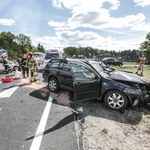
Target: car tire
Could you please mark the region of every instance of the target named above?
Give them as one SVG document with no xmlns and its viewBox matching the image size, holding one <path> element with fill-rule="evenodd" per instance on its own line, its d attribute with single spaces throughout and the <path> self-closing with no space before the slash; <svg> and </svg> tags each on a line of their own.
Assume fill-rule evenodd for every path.
<svg viewBox="0 0 150 150">
<path fill-rule="evenodd" d="M 119 110 L 124 110 L 127 106 L 128 102 L 127 98 L 125 94 L 117 90 L 111 90 L 113 91 L 109 91 L 108 94 L 107 92 L 104 98 L 104 102 L 107 107 L 112 109 Z"/>
<path fill-rule="evenodd" d="M 48 87 L 51 92 L 58 92 L 59 88 L 59 84 L 57 80 L 58 79 L 56 79 L 52 77 L 53 78 L 49 78 L 48 83 Z"/>
</svg>

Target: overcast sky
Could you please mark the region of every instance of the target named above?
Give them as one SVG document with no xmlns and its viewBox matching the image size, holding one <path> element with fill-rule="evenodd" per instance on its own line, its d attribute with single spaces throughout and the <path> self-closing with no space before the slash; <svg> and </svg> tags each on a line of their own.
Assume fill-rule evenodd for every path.
<svg viewBox="0 0 150 150">
<path fill-rule="evenodd" d="M 77 46 L 85 47 L 89 46 L 94 48 L 112 50 L 138 49 L 140 45 L 145 39 L 146 35 L 150 32 L 150 0 L 0 0 L 0 32 L 6 32 L 10 31 L 12 33 L 16 35 L 20 34 L 24 34 L 30 36 L 32 41 L 35 46 L 39 43 L 43 45 L 46 49 L 53 48 L 57 48 L 61 50 L 65 47 L 70 46 Z"/>
</svg>

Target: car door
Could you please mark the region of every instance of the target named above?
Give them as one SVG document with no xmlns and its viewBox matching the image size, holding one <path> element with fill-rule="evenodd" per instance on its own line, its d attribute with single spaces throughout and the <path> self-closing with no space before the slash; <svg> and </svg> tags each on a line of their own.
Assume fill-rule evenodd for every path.
<svg viewBox="0 0 150 150">
<path fill-rule="evenodd" d="M 64 60 L 64 62 L 63 60 L 60 66 L 60 70 L 58 74 L 58 76 L 60 84 L 61 87 L 69 90 L 73 90 L 73 74 L 70 66 L 67 61 Z"/>
<path fill-rule="evenodd" d="M 73 71 L 74 76 L 73 87 L 74 94 L 73 95 L 73 100 L 75 101 L 79 101 L 90 100 L 97 99 L 99 97 L 100 91 L 100 78 L 98 74 L 89 66 L 81 64 L 75 63 L 77 64 L 73 63 L 75 64 L 71 64 Z"/>
</svg>

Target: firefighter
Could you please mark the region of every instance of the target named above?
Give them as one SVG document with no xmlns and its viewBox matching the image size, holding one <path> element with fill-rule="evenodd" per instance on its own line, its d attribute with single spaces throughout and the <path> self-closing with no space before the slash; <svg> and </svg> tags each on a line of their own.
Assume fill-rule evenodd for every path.
<svg viewBox="0 0 150 150">
<path fill-rule="evenodd" d="M 18 71 L 21 71 L 21 58 L 17 58 L 17 61 L 15 62 L 17 62 L 19 66 L 18 67 Z"/>
<path fill-rule="evenodd" d="M 2 63 L 3 61 L 3 65 L 5 69 L 5 74 L 8 74 L 9 70 L 9 65 L 8 61 L 7 56 L 3 56 L 2 60 L 3 59 Z"/>
<path fill-rule="evenodd" d="M 28 59 L 29 73 L 30 77 L 30 82 L 35 82 L 36 80 L 36 75 L 35 75 L 37 64 L 36 60 L 33 58 L 33 54 L 34 53 L 30 52 L 28 54 L 29 58 Z"/>
<path fill-rule="evenodd" d="M 24 78 L 28 77 L 29 75 L 28 61 L 26 54 L 23 54 L 20 64 L 21 64 L 22 71 L 23 77 Z"/>
</svg>

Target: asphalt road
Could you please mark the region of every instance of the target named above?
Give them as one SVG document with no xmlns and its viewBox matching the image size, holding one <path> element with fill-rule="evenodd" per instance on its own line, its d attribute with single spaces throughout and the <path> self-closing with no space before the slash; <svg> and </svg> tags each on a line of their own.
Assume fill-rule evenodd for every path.
<svg viewBox="0 0 150 150">
<path fill-rule="evenodd" d="M 9 83 L 0 83 L 0 150 L 78 150 L 78 147 L 76 135 L 74 123 L 74 116 L 69 105 L 69 100 L 65 100 L 68 98 L 64 92 L 62 92 L 58 95 L 54 93 L 50 93 L 45 85 L 42 81 L 41 76 L 38 76 L 38 81 L 35 83 L 29 83 L 28 79 L 18 79 L 13 81 Z M 0 74 L 0 81 L 5 75 Z"/>
</svg>

